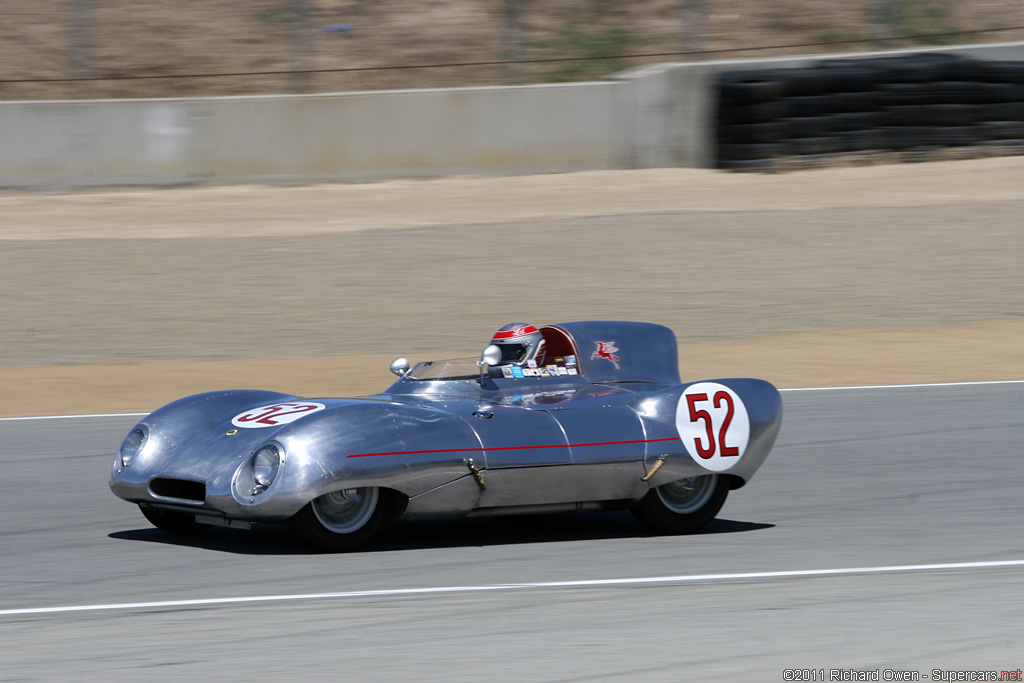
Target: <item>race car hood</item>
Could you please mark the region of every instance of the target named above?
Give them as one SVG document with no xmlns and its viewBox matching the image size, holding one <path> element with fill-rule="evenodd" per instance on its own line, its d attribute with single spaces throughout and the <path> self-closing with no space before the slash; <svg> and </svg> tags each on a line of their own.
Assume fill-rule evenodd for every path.
<svg viewBox="0 0 1024 683">
<path fill-rule="evenodd" d="M 293 441 L 301 419 L 311 422 L 321 421 L 308 419 L 317 413 L 334 414 L 346 407 L 364 404 L 372 399 L 329 399 L 305 400 L 293 395 L 262 391 L 224 391 L 191 396 L 169 404 L 145 417 L 138 425 L 148 432 L 148 441 L 131 465 L 135 471 L 145 470 L 154 475 L 170 476 L 209 482 L 229 470 L 233 471 L 239 459 L 253 454 L 258 447 L 269 441 Z"/>
<path fill-rule="evenodd" d="M 464 465 L 439 468 L 409 480 L 406 452 L 423 448 L 419 440 L 439 431 L 452 436 L 453 447 L 472 448 L 480 444 L 464 420 L 426 406 L 398 403 L 385 397 L 305 399 L 290 395 L 258 391 L 233 391 L 197 395 L 170 404 L 141 420 L 138 426 L 149 434 L 146 443 L 126 468 L 121 464 L 120 453 L 114 459 L 110 484 L 112 492 L 128 501 L 152 504 L 186 504 L 219 511 L 230 516 L 255 518 L 260 507 L 269 518 L 285 519 L 313 497 L 338 488 L 380 483 L 393 485 L 408 496 L 467 474 Z M 261 446 L 270 443 L 277 446 L 283 460 L 276 479 L 265 491 L 253 493 L 252 457 Z M 386 457 L 359 457 L 368 454 L 393 454 Z"/>
</svg>

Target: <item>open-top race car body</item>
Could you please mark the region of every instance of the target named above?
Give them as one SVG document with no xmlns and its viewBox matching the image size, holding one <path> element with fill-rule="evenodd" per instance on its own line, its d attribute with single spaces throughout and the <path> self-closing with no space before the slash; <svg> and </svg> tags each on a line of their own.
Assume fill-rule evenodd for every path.
<svg viewBox="0 0 1024 683">
<path fill-rule="evenodd" d="M 587 321 L 552 325 L 535 330 L 543 339 L 543 360 L 506 364 L 496 346 L 486 348 L 480 359 L 423 362 L 411 368 L 403 358 L 391 365 L 399 379 L 382 394 L 357 398 L 306 398 L 266 391 L 220 391 L 180 399 L 148 415 L 131 430 L 115 457 L 109 485 L 114 494 L 137 505 L 155 526 L 176 533 L 198 532 L 216 524 L 247 527 L 253 522 L 287 523 L 306 543 L 325 551 L 348 550 L 369 539 L 386 520 L 431 516 L 473 516 L 596 509 L 630 509 L 646 526 L 663 533 L 693 533 L 715 518 L 729 491 L 743 486 L 765 460 L 781 425 L 781 402 L 778 390 L 763 380 L 740 378 L 681 383 L 675 336 L 669 328 L 644 322 Z"/>
</svg>

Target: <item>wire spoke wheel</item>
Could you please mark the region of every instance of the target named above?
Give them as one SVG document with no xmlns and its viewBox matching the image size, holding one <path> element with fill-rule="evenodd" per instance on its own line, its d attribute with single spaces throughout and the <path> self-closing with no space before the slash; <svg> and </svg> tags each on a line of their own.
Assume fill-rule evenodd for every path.
<svg viewBox="0 0 1024 683">
<path fill-rule="evenodd" d="M 699 510 L 710 500 L 715 491 L 718 475 L 712 475 L 692 477 L 660 486 L 656 489 L 657 495 L 666 508 L 677 514 L 690 514 Z"/>
<path fill-rule="evenodd" d="M 690 477 L 662 485 L 649 491 L 631 510 L 635 517 L 647 527 L 659 533 L 670 534 L 690 534 L 698 532 L 714 519 L 723 505 L 730 489 L 730 477 L 715 474 Z"/>
<path fill-rule="evenodd" d="M 315 499 L 312 504 L 313 511 L 318 521 L 329 531 L 339 534 L 350 534 L 362 528 L 373 515 L 379 496 L 379 490 L 375 487 L 346 489 L 326 494 Z"/>
<path fill-rule="evenodd" d="M 289 526 L 305 543 L 323 552 L 343 552 L 351 550 L 364 543 L 374 535 L 383 523 L 390 509 L 394 508 L 394 496 L 376 487 L 358 487 L 339 490 L 322 495 L 310 502 L 289 520 Z"/>
</svg>

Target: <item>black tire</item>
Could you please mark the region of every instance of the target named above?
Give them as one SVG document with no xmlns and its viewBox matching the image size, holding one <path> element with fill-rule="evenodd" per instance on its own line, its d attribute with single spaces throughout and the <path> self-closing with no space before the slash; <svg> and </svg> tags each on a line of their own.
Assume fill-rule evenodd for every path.
<svg viewBox="0 0 1024 683">
<path fill-rule="evenodd" d="M 739 124 L 735 123 L 720 125 L 719 130 L 719 138 L 730 143 L 744 144 L 771 143 L 784 136 L 784 126 L 782 121 L 773 121 L 764 123 Z"/>
<path fill-rule="evenodd" d="M 723 506 L 730 489 L 729 477 L 711 474 L 667 484 L 651 490 L 630 510 L 642 524 L 659 533 L 676 535 L 697 533 L 712 521 Z"/>
<path fill-rule="evenodd" d="M 916 99 L 914 103 L 931 105 L 942 104 L 955 104 L 964 105 L 975 104 L 979 102 L 979 95 L 983 89 L 982 84 L 958 81 L 937 81 L 932 83 L 918 84 L 915 88 Z"/>
<path fill-rule="evenodd" d="M 881 115 L 881 123 L 884 125 L 899 126 L 921 126 L 925 115 L 925 106 L 916 104 L 908 104 L 906 105 L 896 105 L 887 107 Z"/>
<path fill-rule="evenodd" d="M 837 134 L 844 140 L 846 149 L 852 152 L 857 152 L 873 150 L 880 150 L 886 148 L 884 136 L 876 130 L 871 128 L 849 131 Z"/>
<path fill-rule="evenodd" d="M 747 123 L 756 123 L 770 121 L 785 115 L 786 107 L 784 100 L 771 100 L 753 104 L 743 105 L 733 105 L 722 101 L 719 106 L 719 120 L 724 122 Z"/>
<path fill-rule="evenodd" d="M 977 85 L 979 94 L 977 102 L 984 104 L 990 104 L 1009 103 L 1021 101 L 1024 97 L 1024 93 L 1021 86 L 1017 84 L 995 83 L 980 83 L 975 85 Z"/>
<path fill-rule="evenodd" d="M 840 136 L 820 136 L 822 137 L 796 138 L 787 140 L 783 146 L 783 154 L 789 156 L 800 156 L 830 154 L 834 154 L 847 151 L 848 145 L 846 139 Z"/>
<path fill-rule="evenodd" d="M 984 119 L 984 112 L 983 108 L 967 104 L 937 104 L 925 106 L 924 123 L 936 126 L 965 126 L 973 124 Z"/>
<path fill-rule="evenodd" d="M 993 83 L 1015 84 L 1018 85 L 1024 84 L 1024 61 L 1017 60 L 1013 61 L 990 61 L 984 62 L 978 74 L 978 80 Z"/>
<path fill-rule="evenodd" d="M 723 101 L 738 105 L 753 104 L 780 97 L 783 93 L 783 85 L 777 80 L 775 72 L 767 70 L 757 71 L 731 72 L 722 75 L 719 82 L 720 94 Z"/>
<path fill-rule="evenodd" d="M 876 89 L 878 106 L 888 106 L 911 105 L 920 103 L 922 97 L 921 92 L 923 87 L 919 84 L 891 83 L 883 83 L 878 85 Z"/>
<path fill-rule="evenodd" d="M 949 147 L 954 147 L 971 146 L 983 141 L 985 132 L 983 127 L 979 126 L 948 126 L 944 127 L 936 127 L 933 134 L 932 143 L 938 145 Z"/>
<path fill-rule="evenodd" d="M 820 71 L 827 80 L 829 89 L 836 92 L 846 92 L 853 93 L 867 91 L 874 87 L 876 79 L 872 70 L 863 64 L 864 60 L 860 60 L 860 63 L 844 60 L 826 60 L 821 64 Z"/>
<path fill-rule="evenodd" d="M 838 70 L 816 67 L 786 69 L 780 72 L 785 84 L 785 94 L 789 97 L 823 96 L 846 91 L 846 84 L 836 79 L 841 75 Z"/>
<path fill-rule="evenodd" d="M 289 528 L 306 544 L 320 551 L 333 553 L 350 551 L 368 541 L 379 529 L 389 515 L 390 492 L 376 487 L 365 487 L 336 491 L 319 497 L 305 506 L 288 521 Z"/>
<path fill-rule="evenodd" d="M 1011 102 L 1006 103 L 986 105 L 982 109 L 982 116 L 983 120 L 994 121 L 1024 121 L 1024 102 Z"/>
<path fill-rule="evenodd" d="M 786 107 L 786 117 L 810 117 L 830 114 L 836 112 L 839 104 L 845 96 L 827 94 L 825 95 L 811 95 L 787 98 L 784 102 Z"/>
<path fill-rule="evenodd" d="M 878 111 L 868 111 L 864 112 L 853 112 L 837 114 L 832 117 L 832 129 L 835 133 L 858 132 L 877 127 L 881 117 Z"/>
<path fill-rule="evenodd" d="M 721 144 L 718 151 L 720 160 L 735 161 L 749 161 L 773 158 L 780 155 L 780 145 L 775 143 L 753 143 L 749 144 Z"/>
<path fill-rule="evenodd" d="M 1016 140 L 1024 138 L 1024 122 L 1018 121 L 989 121 L 978 126 L 980 139 L 984 141 L 993 140 Z"/>
<path fill-rule="evenodd" d="M 140 505 L 140 510 L 147 520 L 155 527 L 171 534 L 182 535 L 194 535 L 203 533 L 210 529 L 212 525 L 195 522 L 195 516 Z"/>
<path fill-rule="evenodd" d="M 832 95 L 831 110 L 833 114 L 869 112 L 874 110 L 885 101 L 880 93 L 873 91 L 862 91 L 858 92 L 843 92 Z"/>
<path fill-rule="evenodd" d="M 758 172 L 765 173 L 774 172 L 776 163 L 774 159 L 751 160 L 735 160 L 719 159 L 716 163 L 716 168 L 724 170 L 739 172 Z"/>
<path fill-rule="evenodd" d="M 833 116 L 811 116 L 784 119 L 780 121 L 784 126 L 784 138 L 792 138 L 819 137 L 830 134 L 834 129 L 837 123 Z"/>
</svg>

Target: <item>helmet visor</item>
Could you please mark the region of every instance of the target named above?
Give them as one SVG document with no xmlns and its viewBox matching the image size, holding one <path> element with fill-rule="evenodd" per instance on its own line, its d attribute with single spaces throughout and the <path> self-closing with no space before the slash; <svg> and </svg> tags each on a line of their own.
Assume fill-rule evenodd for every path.
<svg viewBox="0 0 1024 683">
<path fill-rule="evenodd" d="M 502 351 L 501 363 L 504 364 L 521 362 L 526 357 L 528 346 L 527 344 L 503 344 L 499 345 Z"/>
</svg>

